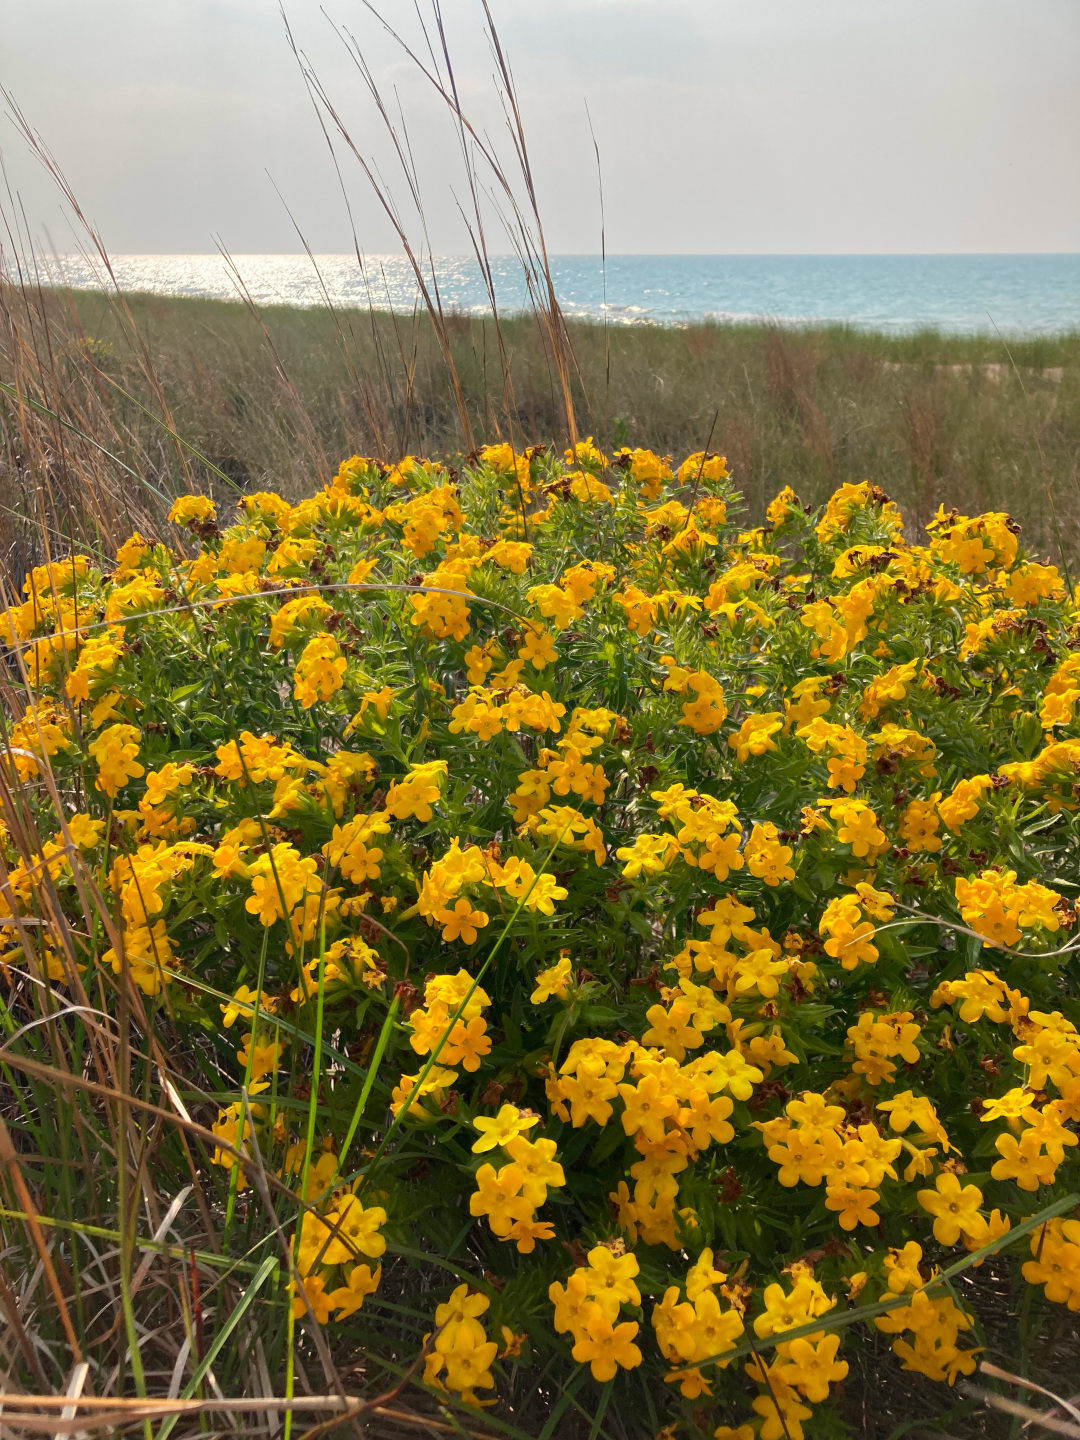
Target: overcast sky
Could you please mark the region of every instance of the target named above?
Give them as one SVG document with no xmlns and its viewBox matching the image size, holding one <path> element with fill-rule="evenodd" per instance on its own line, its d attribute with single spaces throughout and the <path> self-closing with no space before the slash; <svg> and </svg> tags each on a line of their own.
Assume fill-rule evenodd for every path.
<svg viewBox="0 0 1080 1440">
<path fill-rule="evenodd" d="M 609 253 L 1015 252 L 1080 250 L 1080 4 L 1075 0 L 490 0 L 514 71 L 551 251 L 598 251 L 601 239 L 596 164 L 585 108 L 587 98 L 602 162 Z M 113 253 L 212 252 L 216 235 L 236 254 L 301 250 L 286 204 L 315 252 L 346 252 L 352 237 L 330 154 L 286 38 L 277 0 L 0 0 L 0 79 L 47 142 Z M 463 252 L 468 244 L 455 208 L 466 187 L 445 109 L 359 0 L 323 0 L 330 19 L 354 34 L 388 98 L 399 97 L 418 169 L 433 249 Z M 362 151 L 376 157 L 411 226 L 415 218 L 358 72 L 316 0 L 285 0 L 293 30 Z M 508 152 L 476 0 L 442 0 L 464 110 Z M 55 193 L 6 119 L 0 122 L 4 161 L 33 227 L 62 251 L 74 248 Z M 343 169 L 360 243 L 369 253 L 398 247 L 357 164 L 343 154 Z M 421 45 L 412 0 L 382 0 L 382 12 Z"/>
</svg>

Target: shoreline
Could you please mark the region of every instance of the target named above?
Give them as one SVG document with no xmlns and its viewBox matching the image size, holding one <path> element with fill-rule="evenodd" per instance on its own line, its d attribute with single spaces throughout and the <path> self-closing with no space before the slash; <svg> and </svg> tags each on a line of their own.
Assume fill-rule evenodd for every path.
<svg viewBox="0 0 1080 1440">
<path fill-rule="evenodd" d="M 552 255 L 548 264 L 565 318 L 617 328 L 681 329 L 701 324 L 770 325 L 788 330 L 836 327 L 902 336 L 929 329 L 944 335 L 1007 337 L 1011 342 L 1080 331 L 1080 254 L 1048 253 L 1039 255 L 835 256 L 614 255 Z M 306 309 L 369 309 L 406 316 L 422 301 L 410 260 L 405 254 L 224 255 L 215 254 L 112 255 L 111 270 L 125 296 L 144 295 Z M 457 320 L 491 318 L 489 280 L 500 315 L 512 320 L 530 312 L 530 288 L 525 270 L 514 256 L 489 256 L 484 277 L 474 256 L 416 256 L 429 291 L 437 293 L 443 312 Z M 61 254 L 24 266 L 24 275 L 42 273 L 57 289 L 96 290 L 109 283 L 99 262 L 89 257 Z M 542 278 L 533 290 L 547 293 Z"/>
<path fill-rule="evenodd" d="M 795 337 L 835 340 L 844 336 L 886 347 L 910 347 L 912 342 L 949 347 L 971 345 L 990 347 L 1003 357 L 1006 347 L 1043 346 L 1076 348 L 1075 357 L 1060 364 L 1080 364 L 1080 324 L 1055 330 L 963 329 L 947 328 L 931 323 L 889 326 L 856 320 L 779 316 L 708 315 L 674 320 L 659 320 L 646 315 L 621 320 L 563 310 L 563 317 L 570 330 L 675 335 L 698 331 L 750 336 L 776 330 Z M 269 317 L 293 316 L 324 320 L 330 317 L 388 323 L 412 322 L 412 309 L 321 302 L 309 304 L 272 300 L 252 302 L 259 314 Z M 121 288 L 124 301 L 154 311 L 162 306 L 219 309 L 226 315 L 250 315 L 249 305 L 241 296 L 222 296 Z M 112 303 L 116 294 L 101 288 L 41 284 L 42 292 L 53 298 L 70 295 L 77 306 L 94 302 Z M 443 317 L 455 326 L 494 325 L 491 310 L 443 307 Z M 532 309 L 502 309 L 498 317 L 501 326 L 530 326 L 535 319 Z M 427 324 L 427 312 L 419 307 L 416 318 Z"/>
</svg>

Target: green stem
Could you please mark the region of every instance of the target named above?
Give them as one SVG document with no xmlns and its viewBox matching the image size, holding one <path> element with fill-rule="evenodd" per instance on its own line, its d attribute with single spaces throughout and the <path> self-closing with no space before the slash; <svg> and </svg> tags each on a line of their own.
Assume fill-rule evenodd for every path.
<svg viewBox="0 0 1080 1440">
<path fill-rule="evenodd" d="M 400 998 L 395 995 L 383 1024 L 360 1096 L 356 1106 L 347 1132 L 340 1149 L 337 1166 L 331 1185 L 335 1183 L 339 1174 L 343 1171 L 346 1157 L 355 1135 L 372 1090 L 377 1072 L 388 1044 L 400 1005 Z"/>
</svg>

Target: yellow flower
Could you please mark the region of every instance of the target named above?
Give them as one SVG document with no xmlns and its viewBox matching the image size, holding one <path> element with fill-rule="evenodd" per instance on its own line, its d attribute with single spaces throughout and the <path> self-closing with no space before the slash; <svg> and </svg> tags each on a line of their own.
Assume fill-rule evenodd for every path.
<svg viewBox="0 0 1080 1440">
<path fill-rule="evenodd" d="M 825 944 L 826 953 L 839 960 L 844 969 L 852 971 L 859 963 L 870 964 L 878 960 L 878 950 L 868 940 L 875 930 L 874 925 L 864 919 L 855 896 L 840 896 L 830 902 L 819 923 L 819 933 L 829 937 Z"/>
<path fill-rule="evenodd" d="M 619 1084 L 617 1089 L 625 1104 L 622 1122 L 625 1133 L 630 1136 L 640 1132 L 644 1140 L 658 1143 L 664 1136 L 664 1121 L 674 1113 L 678 1107 L 677 1097 L 662 1090 L 660 1079 L 655 1075 L 645 1075 L 636 1087 L 628 1084 Z"/>
<path fill-rule="evenodd" d="M 482 1059 L 490 1053 L 492 1044 L 485 1019 L 478 1016 L 467 1021 L 460 1018 L 455 1022 L 440 1053 L 440 1059 L 450 1065 L 461 1065 L 468 1073 L 479 1070 Z"/>
<path fill-rule="evenodd" d="M 1018 1141 L 1014 1135 L 1003 1134 L 996 1137 L 995 1144 L 1001 1156 L 991 1168 L 991 1175 L 996 1180 L 1014 1179 L 1022 1190 L 1034 1192 L 1043 1184 L 1053 1184 L 1059 1164 L 1048 1154 L 1044 1154 L 1041 1137 L 1032 1129 L 1026 1129 Z M 974 1233 L 973 1228 L 965 1228 L 965 1233 Z M 1074 1135 L 1071 1141 L 1077 1142 Z"/>
<path fill-rule="evenodd" d="M 837 837 L 840 842 L 850 846 L 854 855 L 860 858 L 869 854 L 870 850 L 886 843 L 886 835 L 881 828 L 873 811 L 864 805 L 853 804 L 843 807 L 840 813 Z"/>
<path fill-rule="evenodd" d="M 356 1195 L 346 1195 L 335 1209 L 327 1215 L 327 1224 L 332 1232 L 322 1259 L 326 1265 L 342 1264 L 355 1260 L 359 1253 L 374 1259 L 384 1255 L 387 1243 L 378 1230 L 386 1223 L 387 1215 L 385 1209 L 377 1206 L 365 1208 Z"/>
<path fill-rule="evenodd" d="M 523 1134 L 518 1133 L 501 1143 L 523 1175 L 522 1194 L 524 1199 L 536 1209 L 546 1202 L 548 1187 L 561 1187 L 566 1184 L 563 1167 L 554 1160 L 557 1150 L 555 1141 L 542 1138 L 532 1143 Z"/>
<path fill-rule="evenodd" d="M 250 1060 L 250 1081 L 256 1084 L 275 1071 L 278 1067 L 287 1047 L 286 1043 L 272 1039 L 253 1042 L 253 1035 L 249 1032 L 244 1038 L 243 1046 L 237 1053 L 237 1058 L 241 1066 L 247 1068 Z"/>
<path fill-rule="evenodd" d="M 895 1095 L 891 1100 L 879 1102 L 875 1108 L 889 1115 L 892 1130 L 902 1134 L 914 1123 L 927 1139 L 937 1139 L 947 1151 L 951 1148 L 945 1131 L 930 1100 L 926 1097 L 916 1097 L 911 1090 Z"/>
<path fill-rule="evenodd" d="M 838 1212 L 839 1223 L 844 1230 L 852 1230 L 859 1224 L 874 1226 L 879 1223 L 880 1217 L 872 1207 L 881 1198 L 877 1191 L 851 1185 L 827 1186 L 825 1203 L 826 1209 Z"/>
<path fill-rule="evenodd" d="M 928 801 L 911 801 L 901 816 L 899 830 L 905 847 L 913 853 L 926 852 L 931 853 L 942 849 L 942 842 L 936 833 L 940 820 L 936 807 L 941 798 L 940 792 L 936 792 Z"/>
<path fill-rule="evenodd" d="M 702 1045 L 703 1039 L 701 1032 L 689 1023 L 692 1012 L 690 1004 L 685 1001 L 676 1001 L 669 1010 L 659 1004 L 653 1006 L 645 1013 L 651 1027 L 642 1034 L 642 1042 L 647 1045 L 663 1049 L 675 1059 L 680 1060 L 684 1057 L 687 1048 L 696 1048 Z"/>
<path fill-rule="evenodd" d="M 342 687 L 347 666 L 346 658 L 341 655 L 337 640 L 330 634 L 322 633 L 312 638 L 304 648 L 294 673 L 294 695 L 305 709 L 310 709 L 317 700 L 327 700 Z"/>
<path fill-rule="evenodd" d="M 468 680 L 471 685 L 482 686 L 488 672 L 492 667 L 493 661 L 491 652 L 494 648 L 490 643 L 483 645 L 475 645 L 465 652 L 464 658 Z"/>
<path fill-rule="evenodd" d="M 583 1269 L 577 1269 L 568 1278 L 565 1286 L 553 1281 L 548 1290 L 548 1296 L 554 1307 L 553 1327 L 558 1335 L 571 1331 L 576 1336 L 584 1333 L 586 1320 L 595 1313 L 600 1313 L 599 1308 L 591 1298 Z"/>
<path fill-rule="evenodd" d="M 614 1326 L 595 1306 L 595 1312 L 588 1319 L 584 1333 L 573 1346 L 573 1357 L 580 1363 L 590 1363 L 593 1378 L 602 1383 L 613 1379 L 619 1368 L 634 1369 L 642 1363 L 642 1352 L 633 1342 L 640 1328 L 636 1322 L 625 1322 Z"/>
<path fill-rule="evenodd" d="M 335 1318 L 340 1321 L 346 1319 L 361 1308 L 365 1299 L 376 1292 L 381 1281 L 382 1267 L 380 1266 L 372 1273 L 370 1266 L 363 1264 L 353 1266 L 346 1284 L 332 1291 L 327 1298 L 328 1307 L 336 1313 Z"/>
<path fill-rule="evenodd" d="M 741 763 L 745 762 L 749 756 L 760 756 L 777 748 L 771 737 L 783 728 L 783 718 L 780 712 L 764 712 L 766 713 L 749 715 L 743 722 L 738 731 L 728 738 L 728 746 L 735 750 L 737 760 Z"/>
<path fill-rule="evenodd" d="M 816 1345 L 806 1338 L 791 1341 L 786 1347 L 787 1359 L 777 1368 L 782 1379 L 789 1385 L 798 1387 L 809 1401 L 817 1404 L 828 1399 L 830 1385 L 842 1382 L 849 1372 L 848 1363 L 835 1360 L 841 1339 L 838 1334 L 832 1333 L 823 1337 Z"/>
<path fill-rule="evenodd" d="M 439 909 L 434 912 L 434 918 L 443 926 L 441 934 L 444 942 L 451 943 L 459 938 L 468 946 L 476 941 L 479 929 L 486 927 L 489 922 L 489 916 L 484 912 L 473 908 L 467 899 L 461 898 L 456 901 L 452 909 L 447 908 Z"/>
<path fill-rule="evenodd" d="M 329 1322 L 332 1297 L 327 1295 L 323 1279 L 317 1275 L 307 1275 L 298 1282 L 298 1292 L 293 1299 L 293 1316 L 300 1320 L 307 1316 L 309 1307 L 316 1321 L 321 1325 Z"/>
<path fill-rule="evenodd" d="M 936 1190 L 922 1190 L 917 1193 L 917 1200 L 921 1207 L 934 1217 L 933 1234 L 941 1245 L 955 1245 L 962 1234 L 978 1234 L 981 1218 L 978 1213 L 983 1199 L 981 1190 L 973 1185 L 961 1186 L 959 1179 L 953 1173 L 939 1173 L 936 1179 Z"/>
<path fill-rule="evenodd" d="M 614 1320 L 622 1303 L 635 1306 L 640 1305 L 640 1293 L 634 1279 L 639 1273 L 638 1261 L 631 1252 L 617 1256 L 607 1245 L 597 1245 L 587 1253 L 588 1267 L 583 1273 L 588 1293 L 600 1306 L 603 1313 Z"/>
<path fill-rule="evenodd" d="M 139 989 L 149 997 L 157 996 L 172 979 L 165 971 L 176 966 L 164 919 L 159 919 L 151 926 L 137 924 L 126 927 L 123 938 L 123 955 L 132 979 Z M 123 974 L 124 964 L 115 950 L 110 947 L 102 957 L 102 963 L 110 965 L 115 975 Z"/>
<path fill-rule="evenodd" d="M 563 1001 L 567 998 L 570 985 L 572 981 L 573 969 L 569 956 L 564 954 L 557 964 L 542 971 L 536 976 L 536 986 L 530 997 L 531 1004 L 538 1005 L 553 997 Z"/>
<path fill-rule="evenodd" d="M 257 1003 L 261 1013 L 271 1014 L 276 1012 L 277 1002 L 273 996 L 261 995 L 258 990 L 242 985 L 234 992 L 233 999 L 227 1004 L 219 1007 L 223 1014 L 223 1025 L 229 1029 L 240 1015 L 249 1016 L 253 1014 Z"/>
<path fill-rule="evenodd" d="M 680 484 L 684 485 L 697 483 L 714 484 L 728 478 L 727 462 L 725 457 L 714 452 L 694 452 L 684 460 L 677 473 L 677 478 Z"/>
<path fill-rule="evenodd" d="M 539 1121 L 539 1117 L 531 1114 L 524 1114 L 513 1105 L 504 1104 L 494 1118 L 481 1116 L 473 1120 L 474 1128 L 481 1132 L 481 1137 L 472 1147 L 473 1153 L 482 1153 L 500 1146 L 505 1146 L 508 1141 L 536 1125 Z"/>
<path fill-rule="evenodd" d="M 667 867 L 678 850 L 671 837 L 666 835 L 638 835 L 632 847 L 622 847 L 616 850 L 616 857 L 626 862 L 622 873 L 627 879 L 659 874 Z"/>
<path fill-rule="evenodd" d="M 413 817 L 427 824 L 433 817 L 432 804 L 440 799 L 441 793 L 441 783 L 448 770 L 447 761 L 437 760 L 411 767 L 409 775 L 402 780 L 391 782 L 384 804 L 387 812 L 395 818 L 402 820 Z"/>
<path fill-rule="evenodd" d="M 207 497 L 198 495 L 185 495 L 175 500 L 169 512 L 168 518 L 170 522 L 180 525 L 189 525 L 195 522 L 201 523 L 212 522 L 216 519 L 216 508 L 213 501 Z"/>
<path fill-rule="evenodd" d="M 272 618 L 270 633 L 270 643 L 275 648 L 280 648 L 291 641 L 295 632 L 319 624 L 331 611 L 331 606 L 317 595 L 302 595 L 283 604 Z"/>
<path fill-rule="evenodd" d="M 469 1400 L 476 1388 L 493 1388 L 495 1383 L 489 1367 L 497 1355 L 498 1347 L 494 1341 L 480 1344 L 466 1344 L 464 1334 L 459 1334 L 459 1343 L 444 1355 L 447 1371 L 446 1382 L 448 1387 L 459 1392 L 467 1403 L 478 1403 L 474 1400 Z"/>
<path fill-rule="evenodd" d="M 435 1348 L 444 1353 L 454 1347 L 462 1327 L 477 1345 L 485 1343 L 486 1335 L 477 1318 L 488 1310 L 491 1301 L 480 1292 L 470 1292 L 470 1287 L 463 1283 L 455 1288 L 448 1300 L 439 1305 L 435 1312 L 435 1325 L 442 1328 L 435 1341 Z"/>
<path fill-rule="evenodd" d="M 552 636 L 544 629 L 537 627 L 531 627 L 526 630 L 522 647 L 518 652 L 519 658 L 527 661 L 536 669 L 541 670 L 556 661 L 558 656 L 554 646 Z"/>
<path fill-rule="evenodd" d="M 139 732 L 134 726 L 127 724 L 114 724 L 104 731 L 89 745 L 89 753 L 98 766 L 98 783 L 103 792 L 111 799 L 115 798 L 120 788 L 130 779 L 140 777 L 145 773 L 144 767 L 135 759 L 139 752 Z"/>
<path fill-rule="evenodd" d="M 483 1164 L 476 1173 L 477 1190 L 470 1196 L 470 1215 L 487 1216 L 490 1227 L 497 1236 L 506 1237 L 516 1221 L 531 1219 L 534 1207 L 521 1196 L 525 1176 L 516 1164 L 504 1165 L 497 1173 L 491 1164 Z"/>
<path fill-rule="evenodd" d="M 795 871 L 788 863 L 794 853 L 791 847 L 780 843 L 776 826 L 771 823 L 754 825 L 751 837 L 745 848 L 745 859 L 750 872 L 757 877 L 763 879 L 768 886 L 775 888 L 782 882 L 794 879 Z"/>
<path fill-rule="evenodd" d="M 66 822 L 69 835 L 74 843 L 82 850 L 87 850 L 96 847 L 106 823 L 100 820 L 93 820 L 88 814 L 78 813 L 67 818 Z"/>
</svg>

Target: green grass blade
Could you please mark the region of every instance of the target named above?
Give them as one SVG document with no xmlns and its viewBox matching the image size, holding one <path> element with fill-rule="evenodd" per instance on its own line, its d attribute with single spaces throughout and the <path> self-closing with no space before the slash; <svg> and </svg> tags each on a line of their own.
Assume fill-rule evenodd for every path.
<svg viewBox="0 0 1080 1440">
<path fill-rule="evenodd" d="M 276 1257 L 266 1257 L 250 1284 L 207 1350 L 201 1362 L 197 1366 L 179 1398 L 190 1399 L 229 1338 L 253 1303 L 259 1290 L 270 1276 L 279 1269 L 279 1262 Z M 156 1440 L 167 1440 L 179 1417 L 173 1416 L 164 1421 Z"/>
</svg>

